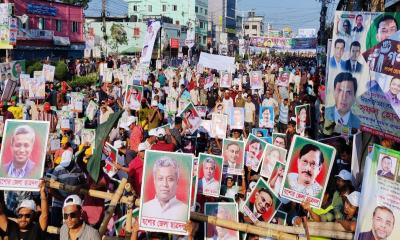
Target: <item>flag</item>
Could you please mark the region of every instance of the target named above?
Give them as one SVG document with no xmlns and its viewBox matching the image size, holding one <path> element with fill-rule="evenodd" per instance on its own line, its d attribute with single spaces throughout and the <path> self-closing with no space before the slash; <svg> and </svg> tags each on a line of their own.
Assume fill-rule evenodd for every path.
<svg viewBox="0 0 400 240">
<path fill-rule="evenodd" d="M 113 127 L 116 125 L 124 110 L 121 110 L 121 111 L 111 114 L 107 121 L 100 125 L 96 130 L 95 144 L 95 148 L 93 154 L 90 158 L 87 165 L 87 169 L 89 173 L 93 180 L 97 181 L 99 176 L 100 168 L 100 163 L 102 154 L 102 150 L 106 140 Z"/>
</svg>

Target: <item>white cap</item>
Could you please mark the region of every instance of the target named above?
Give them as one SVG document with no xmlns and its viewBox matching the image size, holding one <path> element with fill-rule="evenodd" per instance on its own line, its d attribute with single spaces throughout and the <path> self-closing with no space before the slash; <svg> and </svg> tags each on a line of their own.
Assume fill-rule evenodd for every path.
<svg viewBox="0 0 400 240">
<path fill-rule="evenodd" d="M 69 196 L 65 199 L 63 207 L 64 207 L 75 205 L 82 206 L 82 202 L 81 198 L 77 195 L 71 195 Z"/>
<path fill-rule="evenodd" d="M 121 140 L 117 140 L 115 141 L 113 146 L 118 149 L 122 147 L 123 147 L 123 142 Z"/>
<path fill-rule="evenodd" d="M 157 130 L 156 129 L 152 129 L 148 132 L 149 136 L 156 136 L 157 138 L 158 133 L 157 135 Z"/>
<path fill-rule="evenodd" d="M 147 150 L 147 145 L 144 143 L 140 143 L 138 146 L 138 152 L 144 151 Z"/>
<path fill-rule="evenodd" d="M 350 172 L 346 170 L 341 170 L 339 174 L 334 176 L 337 177 L 338 177 L 344 180 L 351 180 L 352 178 L 352 176 Z"/>
<path fill-rule="evenodd" d="M 346 196 L 346 197 L 352 206 L 353 205 L 354 207 L 358 207 L 359 206 L 360 192 L 356 191 L 353 191 L 351 194 L 347 195 Z"/>
<path fill-rule="evenodd" d="M 152 108 L 153 107 L 158 106 L 158 102 L 156 100 L 152 100 L 151 103 Z"/>
<path fill-rule="evenodd" d="M 157 131 L 157 137 L 163 137 L 167 134 L 166 133 L 164 128 L 158 128 Z"/>
<path fill-rule="evenodd" d="M 36 205 L 34 201 L 33 200 L 29 200 L 25 199 L 25 201 L 24 199 L 18 207 L 17 210 L 18 213 L 19 209 L 23 208 L 27 208 L 33 210 L 31 211 L 36 211 Z"/>
</svg>

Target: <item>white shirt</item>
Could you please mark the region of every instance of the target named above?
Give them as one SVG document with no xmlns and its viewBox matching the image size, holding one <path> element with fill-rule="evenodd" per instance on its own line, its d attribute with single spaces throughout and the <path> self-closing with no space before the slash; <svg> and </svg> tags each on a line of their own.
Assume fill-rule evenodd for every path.
<svg viewBox="0 0 400 240">
<path fill-rule="evenodd" d="M 171 97 L 177 99 L 179 95 L 179 91 L 178 88 L 175 89 L 172 87 L 169 88 L 168 97 Z"/>
<path fill-rule="evenodd" d="M 205 178 L 202 179 L 203 193 L 206 193 L 215 194 L 219 195 L 219 183 L 213 178 L 209 181 L 207 182 Z"/>
<path fill-rule="evenodd" d="M 24 178 L 26 173 L 28 161 L 32 161 L 30 160 L 28 160 L 22 168 L 17 168 L 15 167 L 13 161 L 11 164 L 8 170 L 8 175 L 9 177 L 20 178 Z"/>
<path fill-rule="evenodd" d="M 254 103 L 250 102 L 250 103 L 246 101 L 245 104 L 244 109 L 245 107 L 245 122 L 249 123 L 253 123 L 253 113 L 254 115 L 256 108 L 255 110 L 255 106 Z"/>
<path fill-rule="evenodd" d="M 168 203 L 163 207 L 161 205 L 158 199 L 155 196 L 155 198 L 143 204 L 142 216 L 147 217 L 153 218 L 180 221 L 185 221 L 186 223 L 188 216 L 188 205 L 187 205 L 180 201 L 176 199 L 176 197 L 170 199 Z"/>
<path fill-rule="evenodd" d="M 309 196 L 315 197 L 322 191 L 322 187 L 315 181 L 309 186 L 304 186 L 299 184 L 297 180 L 298 180 L 298 174 L 296 173 L 289 173 L 288 175 L 288 179 L 289 187 L 290 189 L 300 193 L 305 194 Z"/>
<path fill-rule="evenodd" d="M 341 125 L 348 125 L 348 123 L 350 116 L 350 111 L 348 112 L 342 117 L 339 113 L 336 107 L 334 108 L 335 114 L 335 122 L 337 123 L 341 123 Z M 342 119 L 343 121 L 342 123 L 338 120 Z"/>
</svg>

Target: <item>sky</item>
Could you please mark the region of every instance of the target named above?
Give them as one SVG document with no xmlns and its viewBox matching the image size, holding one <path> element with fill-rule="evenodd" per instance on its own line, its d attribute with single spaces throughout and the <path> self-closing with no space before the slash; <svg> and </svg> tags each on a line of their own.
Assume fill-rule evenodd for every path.
<svg viewBox="0 0 400 240">
<path fill-rule="evenodd" d="M 263 15 L 266 27 L 268 22 L 272 24 L 273 29 L 281 29 L 286 26 L 292 27 L 293 32 L 297 33 L 297 28 L 312 28 L 319 29 L 319 19 L 321 7 L 321 3 L 317 0 L 237 0 L 237 9 L 240 11 L 250 11 L 254 8 L 256 15 Z M 236 13 L 242 15 L 242 12 Z"/>
</svg>

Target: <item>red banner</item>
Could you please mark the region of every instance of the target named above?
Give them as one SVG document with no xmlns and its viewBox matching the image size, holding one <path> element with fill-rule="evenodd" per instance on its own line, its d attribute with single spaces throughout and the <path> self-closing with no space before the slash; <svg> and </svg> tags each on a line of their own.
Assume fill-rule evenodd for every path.
<svg viewBox="0 0 400 240">
<path fill-rule="evenodd" d="M 179 39 L 173 38 L 171 38 L 170 41 L 170 48 L 173 49 L 178 49 L 179 47 Z"/>
</svg>

